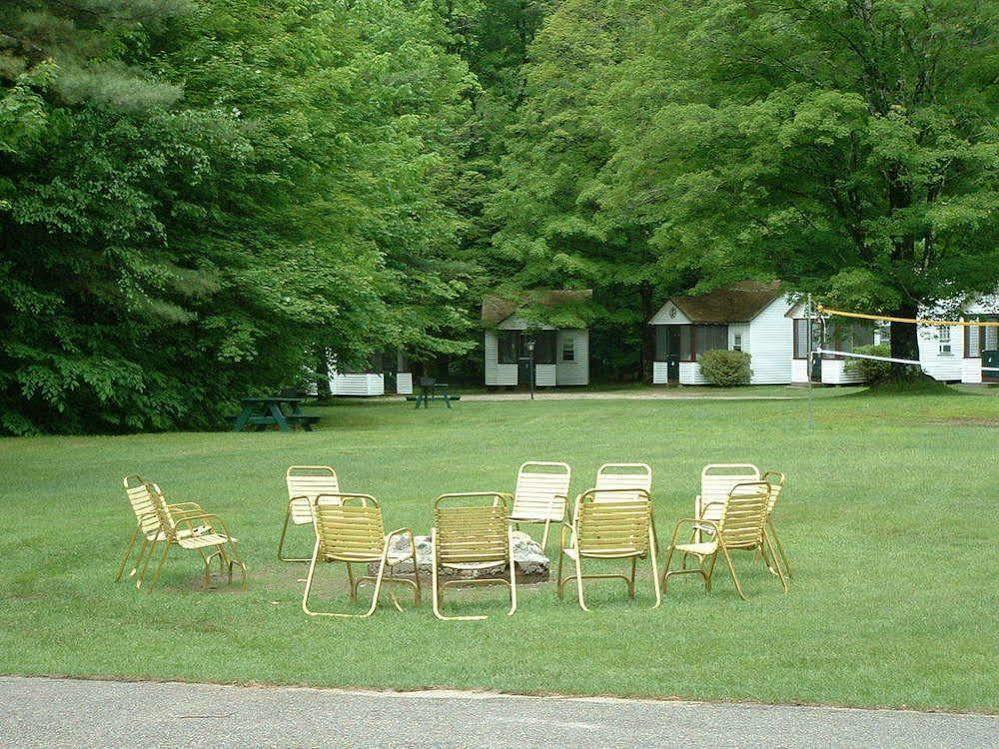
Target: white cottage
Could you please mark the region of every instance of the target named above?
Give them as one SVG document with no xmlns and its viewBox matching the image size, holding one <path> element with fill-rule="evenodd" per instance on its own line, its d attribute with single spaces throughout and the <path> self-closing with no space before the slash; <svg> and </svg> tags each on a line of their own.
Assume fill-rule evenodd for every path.
<svg viewBox="0 0 999 749">
<path fill-rule="evenodd" d="M 559 317 L 559 308 L 586 303 L 592 296 L 592 290 L 555 290 L 528 292 L 515 299 L 492 296 L 485 298 L 482 305 L 482 321 L 484 326 L 485 384 L 490 387 L 509 386 L 530 386 L 530 358 L 528 343 L 534 341 L 535 387 L 585 385 L 589 384 L 589 333 L 586 327 L 560 327 L 544 322 L 544 318 L 555 319 Z"/>
<path fill-rule="evenodd" d="M 653 384 L 705 384 L 697 358 L 710 349 L 744 350 L 752 356 L 752 384 L 786 384 L 792 381 L 793 337 L 793 321 L 787 314 L 792 305 L 789 296 L 781 293 L 779 282 L 767 283 L 746 281 L 699 296 L 681 296 L 670 298 L 649 322 L 655 330 L 655 359 L 653 370 Z"/>
<path fill-rule="evenodd" d="M 972 384 L 999 382 L 999 372 L 989 371 L 993 367 L 999 367 L 999 328 L 974 326 L 920 326 L 919 333 L 920 360 L 924 371 L 937 380 Z M 959 319 L 999 321 L 999 294 L 982 298 L 971 304 L 964 306 Z M 991 368 L 983 371 L 983 366 Z"/>
<path fill-rule="evenodd" d="M 819 329 L 809 318 L 805 303 L 797 303 L 790 307 L 786 315 L 792 319 L 794 335 L 791 383 L 806 384 L 809 380 L 809 351 L 819 347 Z M 860 347 L 880 343 L 883 332 L 872 322 L 845 319 L 839 320 L 829 320 L 826 325 L 826 340 L 823 348 L 850 353 Z M 849 358 L 832 355 L 825 355 L 813 362 L 812 381 L 833 385 L 861 384 L 864 380 L 855 367 L 849 366 Z"/>
</svg>

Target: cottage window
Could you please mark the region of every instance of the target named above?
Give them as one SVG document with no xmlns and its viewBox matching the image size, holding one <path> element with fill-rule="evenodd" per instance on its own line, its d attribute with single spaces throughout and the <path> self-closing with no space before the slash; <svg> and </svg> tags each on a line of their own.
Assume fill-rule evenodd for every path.
<svg viewBox="0 0 999 749">
<path fill-rule="evenodd" d="M 999 348 L 999 328 L 992 326 L 987 327 L 981 326 L 964 326 L 964 344 L 965 358 L 981 358 L 983 350 L 993 350 Z M 999 316 L 990 318 L 978 318 L 983 319 L 999 320 Z"/>
<path fill-rule="evenodd" d="M 728 326 L 724 325 L 699 325 L 694 327 L 693 337 L 694 360 L 699 355 L 711 350 L 715 350 L 719 349 L 724 350 L 728 349 Z"/>
<path fill-rule="evenodd" d="M 497 332 L 498 346 L 498 364 L 517 364 L 520 348 L 520 343 L 521 335 L 519 331 L 504 331 Z"/>
<path fill-rule="evenodd" d="M 575 361 L 575 336 L 567 335 L 563 338 L 561 356 L 562 361 Z"/>
<path fill-rule="evenodd" d="M 806 319 L 795 319 L 793 333 L 793 359 L 807 359 L 810 351 L 810 339 L 811 331 L 810 320 Z"/>
<path fill-rule="evenodd" d="M 550 365 L 555 364 L 556 348 L 556 332 L 553 330 L 544 330 L 537 333 L 534 338 L 535 342 L 534 360 L 535 364 L 544 365 Z"/>
<path fill-rule="evenodd" d="M 742 334 L 734 334 L 733 343 L 733 350 L 742 352 Z"/>
<path fill-rule="evenodd" d="M 951 335 L 951 328 L 946 326 L 938 328 L 938 346 L 939 354 L 943 356 L 952 356 Z"/>
</svg>

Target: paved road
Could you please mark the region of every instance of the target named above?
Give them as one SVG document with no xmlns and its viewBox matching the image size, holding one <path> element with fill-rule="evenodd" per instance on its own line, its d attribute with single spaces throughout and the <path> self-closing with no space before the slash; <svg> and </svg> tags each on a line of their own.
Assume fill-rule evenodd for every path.
<svg viewBox="0 0 999 749">
<path fill-rule="evenodd" d="M 999 716 L 961 715 L 875 710 L 593 699 L 541 698 L 440 691 L 389 693 L 291 688 L 264 688 L 166 683 L 139 683 L 0 677 L 0 746 L 33 747 L 81 746 L 150 747 L 467 747 L 757 747 L 999 747 Z"/>
</svg>

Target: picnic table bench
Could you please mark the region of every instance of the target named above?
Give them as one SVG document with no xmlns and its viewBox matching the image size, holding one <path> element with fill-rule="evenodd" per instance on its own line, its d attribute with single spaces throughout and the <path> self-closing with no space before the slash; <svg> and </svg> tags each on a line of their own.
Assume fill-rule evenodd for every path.
<svg viewBox="0 0 999 749">
<path fill-rule="evenodd" d="M 262 429 L 275 424 L 281 431 L 291 431 L 292 427 L 300 426 L 306 431 L 312 431 L 312 426 L 319 421 L 319 417 L 301 413 L 301 403 L 305 400 L 299 397 L 270 396 L 266 397 L 253 397 L 241 399 L 243 407 L 242 412 L 234 418 L 234 431 L 243 431 L 248 427 Z"/>
<path fill-rule="evenodd" d="M 451 409 L 451 401 L 460 399 L 455 395 L 450 395 L 449 391 L 449 387 L 447 383 L 439 383 L 433 378 L 424 377 L 419 380 L 420 392 L 415 398 L 416 402 L 416 408 L 419 409 L 422 403 L 424 408 L 429 408 L 429 402 L 433 400 L 440 399 L 444 401 L 447 408 Z"/>
</svg>

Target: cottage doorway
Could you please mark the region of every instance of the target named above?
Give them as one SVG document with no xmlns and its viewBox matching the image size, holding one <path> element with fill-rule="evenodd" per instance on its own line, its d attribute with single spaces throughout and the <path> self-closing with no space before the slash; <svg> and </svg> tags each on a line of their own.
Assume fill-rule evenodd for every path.
<svg viewBox="0 0 999 749">
<path fill-rule="evenodd" d="M 679 384 L 680 378 L 681 331 L 679 326 L 672 325 L 667 327 L 667 352 L 666 356 L 667 372 L 667 384 Z"/>
</svg>

